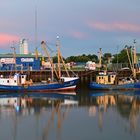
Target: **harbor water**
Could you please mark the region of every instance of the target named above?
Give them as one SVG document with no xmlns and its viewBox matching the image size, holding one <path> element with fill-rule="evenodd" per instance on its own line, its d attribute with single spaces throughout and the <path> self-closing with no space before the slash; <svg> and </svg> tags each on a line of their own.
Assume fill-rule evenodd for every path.
<svg viewBox="0 0 140 140">
<path fill-rule="evenodd" d="M 11 93 L 7 94 L 5 93 L 1 93 L 0 98 L 0 139 L 3 140 L 94 140 L 123 140 L 125 139 L 130 140 L 139 140 L 140 138 L 140 91 L 127 91 L 123 92 L 118 91 L 112 92 L 98 91 L 89 90 L 84 84 L 80 84 L 76 92 L 50 93 Z"/>
</svg>

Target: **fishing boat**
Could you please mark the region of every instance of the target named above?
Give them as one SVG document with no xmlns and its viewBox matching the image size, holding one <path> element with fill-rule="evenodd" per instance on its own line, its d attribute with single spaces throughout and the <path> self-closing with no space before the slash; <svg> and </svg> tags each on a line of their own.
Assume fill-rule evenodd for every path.
<svg viewBox="0 0 140 140">
<path fill-rule="evenodd" d="M 96 80 L 95 82 L 91 82 L 89 86 L 90 86 L 91 89 L 98 90 L 140 90 L 140 82 L 139 82 L 136 80 L 130 77 L 117 78 L 117 73 L 112 72 L 110 73 L 100 73 L 97 75 L 96 76 Z"/>
<path fill-rule="evenodd" d="M 60 53 L 59 46 L 58 47 L 58 73 L 57 71 L 54 67 L 54 65 L 50 56 L 47 50 L 46 43 L 43 41 L 42 40 L 41 44 L 45 51 L 51 64 L 51 77 L 49 77 L 47 81 L 43 82 L 34 83 L 32 80 L 32 79 L 27 80 L 27 75 L 19 72 L 14 73 L 14 75 L 5 76 L 3 75 L 0 76 L 0 91 L 9 92 L 40 92 L 59 91 L 70 91 L 75 90 L 76 87 L 79 80 L 79 77 L 76 75 L 70 76 Z M 61 73 L 60 63 L 60 60 L 62 60 L 62 62 L 66 71 L 67 75 L 65 76 L 64 77 Z M 14 50 L 14 54 L 13 55 L 15 60 L 16 57 L 15 52 L 15 48 Z M 16 61 L 15 62 L 16 64 Z"/>
<path fill-rule="evenodd" d="M 0 79 L 0 91 L 5 91 L 10 92 L 8 91 L 15 92 L 37 92 L 42 91 L 40 92 L 55 91 L 60 91 L 71 90 L 75 90 L 77 84 L 79 79 L 78 77 L 61 77 L 59 81 L 54 82 L 48 81 L 48 83 L 41 82 L 37 83 L 33 83 L 31 79 L 28 82 L 27 77 L 27 75 L 22 74 L 18 74 L 16 72 L 14 76 L 6 77 L 1 76 Z"/>
<path fill-rule="evenodd" d="M 135 69 L 136 63 L 136 49 L 134 45 L 133 52 L 131 54 L 133 53 L 133 58 L 130 59 L 130 54 L 129 56 L 128 48 L 126 48 L 127 53 L 131 69 L 132 73 L 132 75 L 128 77 L 119 77 L 117 72 L 106 72 L 108 71 L 99 72 L 96 76 L 96 80 L 91 82 L 90 82 L 89 86 L 91 89 L 98 90 L 140 90 L 140 83 L 136 78 L 136 67 Z M 130 61 L 133 60 L 132 62 Z M 135 41 L 134 42 L 135 44 Z"/>
</svg>

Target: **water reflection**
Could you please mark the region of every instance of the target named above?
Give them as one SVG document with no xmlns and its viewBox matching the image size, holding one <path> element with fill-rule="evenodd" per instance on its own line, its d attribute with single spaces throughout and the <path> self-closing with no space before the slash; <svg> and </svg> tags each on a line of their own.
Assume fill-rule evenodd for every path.
<svg viewBox="0 0 140 140">
<path fill-rule="evenodd" d="M 89 93 L 90 99 L 90 104 L 92 104 L 89 108 L 89 116 L 96 116 L 98 111 L 98 115 L 99 127 L 101 131 L 103 128 L 103 117 L 105 113 L 107 113 L 109 108 L 111 107 L 117 109 L 114 111 L 117 111 L 121 117 L 128 120 L 129 124 L 126 129 L 130 129 L 128 130 L 132 133 L 136 133 L 137 132 L 139 115 L 140 111 L 140 91 L 130 92 L 126 91 L 128 92 L 95 92 Z"/>
<path fill-rule="evenodd" d="M 32 112 L 37 112 L 37 114 L 40 110 L 41 109 L 45 107 L 54 107 L 58 105 L 67 105 L 78 104 L 78 101 L 76 99 L 76 93 L 74 92 L 69 92 L 67 93 L 25 93 L 11 93 L 1 93 L 0 96 L 0 111 L 4 108 L 10 110 L 14 109 L 16 112 L 20 112 L 22 114 L 23 109 L 28 109 L 29 111 L 31 107 L 34 111 Z"/>
<path fill-rule="evenodd" d="M 2 93 L 0 95 L 0 139 L 5 140 L 45 140 L 49 139 L 58 140 L 69 140 L 74 139 L 78 140 L 93 139 L 123 139 L 127 138 L 127 140 L 132 139 L 140 139 L 139 128 L 140 130 L 140 124 L 139 120 L 140 112 L 140 92 L 104 92 L 86 91 L 85 89 L 83 94 L 73 92 L 61 93 L 23 93 L 8 94 Z"/>
<path fill-rule="evenodd" d="M 55 121 L 56 123 L 56 128 L 58 132 L 58 138 L 60 134 L 60 130 L 64 121 L 68 114 L 71 108 L 78 105 L 78 102 L 76 98 L 76 93 L 74 92 L 62 93 L 63 92 L 59 93 L 28 93 L 24 94 L 20 93 L 21 94 L 1 93 L 0 96 L 0 124 L 4 123 L 5 130 L 4 133 L 0 133 L 0 139 L 9 139 L 9 138 L 14 140 L 17 139 L 24 139 L 24 137 L 22 131 L 26 131 L 25 128 L 29 128 L 25 125 L 29 125 L 30 130 L 28 131 L 32 134 L 29 136 L 34 137 L 30 139 L 36 139 L 41 140 L 48 139 L 49 132 L 51 128 L 54 124 Z M 39 134 L 38 129 L 40 124 L 42 129 L 41 134 Z M 6 134 L 8 130 L 11 134 L 10 136 L 6 135 Z M 9 125 L 13 129 L 10 129 L 12 130 L 6 129 Z M 28 119 L 31 119 L 32 124 L 31 128 L 30 127 L 30 120 Z M 32 129 L 37 129 L 36 132 L 32 132 Z M 3 128 L 1 126 L 0 128 L 0 132 L 2 132 Z M 36 128 L 32 128 L 34 126 Z"/>
</svg>

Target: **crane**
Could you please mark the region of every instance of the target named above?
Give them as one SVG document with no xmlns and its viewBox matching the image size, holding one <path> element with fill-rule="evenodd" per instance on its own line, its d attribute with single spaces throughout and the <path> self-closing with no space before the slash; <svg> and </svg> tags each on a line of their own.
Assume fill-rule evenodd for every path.
<svg viewBox="0 0 140 140">
<path fill-rule="evenodd" d="M 46 44 L 43 40 L 41 43 L 41 45 L 45 52 L 48 58 L 50 63 L 51 63 L 52 69 L 52 73 L 53 75 L 53 71 L 54 71 L 58 80 L 60 79 L 60 78 L 55 68 L 54 69 L 54 65 L 49 53 L 47 49 Z"/>
</svg>

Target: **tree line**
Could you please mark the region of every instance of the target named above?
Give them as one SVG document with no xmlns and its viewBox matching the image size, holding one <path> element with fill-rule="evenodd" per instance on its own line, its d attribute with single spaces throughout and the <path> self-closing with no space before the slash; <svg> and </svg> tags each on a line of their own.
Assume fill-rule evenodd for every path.
<svg viewBox="0 0 140 140">
<path fill-rule="evenodd" d="M 115 63 L 129 63 L 128 56 L 126 49 L 122 49 L 118 54 L 104 53 L 101 58 L 102 60 L 102 64 Z M 100 62 L 99 61 L 99 57 L 95 54 L 91 54 L 85 55 L 87 54 L 81 54 L 83 55 L 74 56 L 70 56 L 66 58 L 63 58 L 66 63 L 73 62 L 83 62 L 92 61 L 96 63 Z M 57 63 L 57 56 L 54 56 L 53 59 L 54 63 Z M 131 49 L 128 49 L 129 54 L 132 55 Z"/>
</svg>

